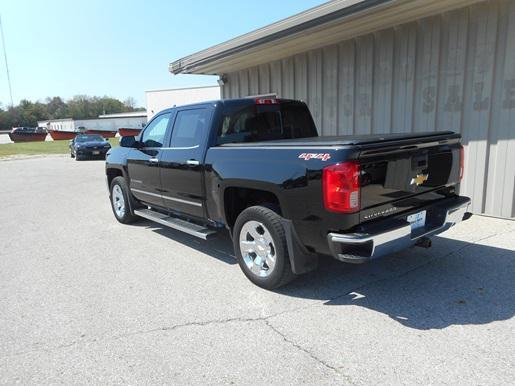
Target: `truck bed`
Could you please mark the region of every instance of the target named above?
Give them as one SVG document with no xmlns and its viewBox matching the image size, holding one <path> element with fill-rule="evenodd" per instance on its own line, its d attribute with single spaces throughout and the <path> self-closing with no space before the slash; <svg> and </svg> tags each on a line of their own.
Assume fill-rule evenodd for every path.
<svg viewBox="0 0 515 386">
<path fill-rule="evenodd" d="M 322 169 L 327 165 L 345 160 L 357 160 L 360 165 L 360 201 L 359 222 L 362 223 L 429 204 L 459 191 L 460 173 L 460 134 L 449 131 L 430 132 L 317 137 L 244 143 L 234 143 L 221 145 L 222 148 L 243 148 L 269 151 L 264 157 L 285 162 L 295 159 L 303 152 L 331 154 L 329 162 L 317 164 L 309 163 L 310 170 Z M 274 153 L 274 149 L 289 149 L 294 153 L 283 157 Z"/>
</svg>

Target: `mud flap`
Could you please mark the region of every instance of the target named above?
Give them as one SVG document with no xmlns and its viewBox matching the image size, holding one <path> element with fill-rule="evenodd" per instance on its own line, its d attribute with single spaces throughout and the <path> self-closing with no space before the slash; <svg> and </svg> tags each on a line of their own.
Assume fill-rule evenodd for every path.
<svg viewBox="0 0 515 386">
<path fill-rule="evenodd" d="M 284 228 L 290 262 L 294 274 L 303 274 L 316 269 L 318 265 L 318 255 L 315 253 L 309 252 L 302 244 L 295 230 L 291 221 L 283 218 L 282 217 L 281 222 Z"/>
</svg>

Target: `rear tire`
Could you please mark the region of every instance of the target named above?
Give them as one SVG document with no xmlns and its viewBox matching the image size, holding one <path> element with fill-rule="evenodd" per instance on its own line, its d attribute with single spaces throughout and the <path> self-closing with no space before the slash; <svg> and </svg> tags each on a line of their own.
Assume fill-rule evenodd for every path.
<svg viewBox="0 0 515 386">
<path fill-rule="evenodd" d="M 132 214 L 131 215 L 130 207 L 134 208 L 134 201 L 131 194 L 129 189 L 127 183 L 123 177 L 115 177 L 112 181 L 110 187 L 110 200 L 112 209 L 116 219 L 121 223 L 126 224 L 136 221 L 138 217 Z"/>
<path fill-rule="evenodd" d="M 278 288 L 292 281 L 296 276 L 292 271 L 287 246 L 284 229 L 281 222 L 281 217 L 271 209 L 263 206 L 252 206 L 241 212 L 237 219 L 234 227 L 233 242 L 235 254 L 240 267 L 249 280 L 260 287 L 267 289 L 273 289 Z"/>
</svg>

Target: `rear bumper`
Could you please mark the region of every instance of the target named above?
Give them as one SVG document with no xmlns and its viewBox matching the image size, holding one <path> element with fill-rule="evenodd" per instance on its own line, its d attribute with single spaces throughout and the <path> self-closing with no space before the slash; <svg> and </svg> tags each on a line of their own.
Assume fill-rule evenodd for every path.
<svg viewBox="0 0 515 386">
<path fill-rule="evenodd" d="M 427 210 L 429 215 L 425 226 L 413 231 L 406 218 L 410 213 L 391 219 L 386 219 L 368 226 L 364 226 L 360 232 L 350 233 L 329 233 L 327 237 L 332 255 L 339 260 L 352 263 L 362 263 L 368 260 L 373 259 L 400 251 L 414 245 L 421 238 L 435 235 L 445 231 L 456 224 L 467 219 L 472 215 L 467 211 L 471 200 L 466 197 L 456 197 L 426 208 L 422 208 L 418 210 Z"/>
</svg>

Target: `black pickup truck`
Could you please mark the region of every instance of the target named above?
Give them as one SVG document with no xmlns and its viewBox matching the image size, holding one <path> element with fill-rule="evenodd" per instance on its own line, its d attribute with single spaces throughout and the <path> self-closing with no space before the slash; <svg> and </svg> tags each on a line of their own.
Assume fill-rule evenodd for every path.
<svg viewBox="0 0 515 386">
<path fill-rule="evenodd" d="M 119 222 L 128 223 L 142 217 L 207 240 L 223 227 L 228 230 L 233 240 L 235 255 L 244 274 L 257 285 L 269 289 L 284 285 L 298 275 L 316 268 L 319 255 L 330 255 L 343 262 L 360 263 L 416 245 L 429 247 L 430 237 L 470 217 L 468 210 L 470 198 L 459 196 L 459 186 L 463 173 L 463 152 L 459 134 L 447 131 L 422 133 L 319 137 L 309 110 L 304 102 L 264 97 L 224 100 L 167 109 L 157 114 L 137 137 L 123 137 L 120 146 L 109 151 L 106 162 L 106 173 L 113 212 Z"/>
</svg>

